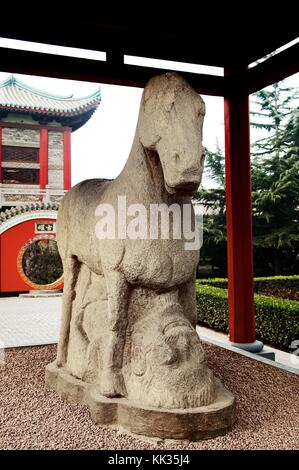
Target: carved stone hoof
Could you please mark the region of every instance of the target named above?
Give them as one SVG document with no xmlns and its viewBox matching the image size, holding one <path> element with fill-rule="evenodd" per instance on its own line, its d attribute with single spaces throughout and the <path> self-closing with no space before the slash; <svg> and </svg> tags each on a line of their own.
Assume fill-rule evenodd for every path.
<svg viewBox="0 0 299 470">
<path fill-rule="evenodd" d="M 53 389 L 64 399 L 68 401 L 86 404 L 90 408 L 91 417 L 96 424 L 103 425 L 118 425 L 133 433 L 150 437 L 197 440 L 211 438 L 225 434 L 231 430 L 235 419 L 235 403 L 233 395 L 216 379 L 216 390 L 214 402 L 210 405 L 186 409 L 169 409 L 148 407 L 138 403 L 133 403 L 125 398 L 107 398 L 100 393 L 98 386 L 89 384 L 73 377 L 63 368 L 58 368 L 54 362 L 46 366 L 46 376 L 45 380 L 47 388 Z"/>
<path fill-rule="evenodd" d="M 118 397 L 125 397 L 127 394 L 125 385 L 123 377 L 121 372 L 114 372 L 108 371 L 102 375 L 102 379 L 100 389 L 101 387 L 101 394 L 109 398 Z"/>
</svg>

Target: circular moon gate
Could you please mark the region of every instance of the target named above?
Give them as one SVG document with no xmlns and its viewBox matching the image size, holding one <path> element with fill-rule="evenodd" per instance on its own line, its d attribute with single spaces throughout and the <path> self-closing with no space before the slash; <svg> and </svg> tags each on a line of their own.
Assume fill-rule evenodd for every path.
<svg viewBox="0 0 299 470">
<path fill-rule="evenodd" d="M 29 240 L 21 249 L 18 255 L 17 263 L 18 271 L 23 280 L 32 288 L 42 290 L 50 290 L 59 286 L 63 280 L 63 271 L 62 262 L 58 250 L 56 241 L 54 237 L 49 235 L 41 235 Z"/>
</svg>

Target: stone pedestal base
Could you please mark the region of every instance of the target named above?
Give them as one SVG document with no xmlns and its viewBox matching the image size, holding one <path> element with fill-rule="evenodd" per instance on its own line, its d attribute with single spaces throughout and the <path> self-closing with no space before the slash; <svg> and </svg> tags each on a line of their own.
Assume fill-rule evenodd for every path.
<svg viewBox="0 0 299 470">
<path fill-rule="evenodd" d="M 170 409 L 143 407 L 139 404 L 130 402 L 125 398 L 106 398 L 98 392 L 97 386 L 84 382 L 70 375 L 65 369 L 57 367 L 54 361 L 46 367 L 45 383 L 48 389 L 54 389 L 64 400 L 85 404 L 89 407 L 92 418 L 96 424 L 111 425 L 119 425 L 131 432 L 150 437 L 197 440 L 211 438 L 225 434 L 231 430 L 235 417 L 235 404 L 233 395 L 216 379 L 216 397 L 214 402 L 210 405 L 197 408 L 183 409 Z"/>
</svg>

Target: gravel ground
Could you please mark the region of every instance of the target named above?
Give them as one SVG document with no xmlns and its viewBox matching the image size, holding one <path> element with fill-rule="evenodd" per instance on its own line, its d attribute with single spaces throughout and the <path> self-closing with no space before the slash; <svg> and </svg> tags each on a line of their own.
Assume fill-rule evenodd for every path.
<svg viewBox="0 0 299 470">
<path fill-rule="evenodd" d="M 298 376 L 294 375 L 215 346 L 205 345 L 209 364 L 215 373 L 237 398 L 237 413 L 238 419 L 232 431 L 225 436 L 198 442 L 178 441 L 146 440 L 106 427 L 98 427 L 91 421 L 87 407 L 83 405 L 75 405 L 64 402 L 52 391 L 46 391 L 44 387 L 44 367 L 55 358 L 56 346 L 45 346 L 21 348 L 6 350 L 6 366 L 0 366 L 0 449 L 106 449 L 110 450 L 145 449 L 185 449 L 189 450 L 202 449 L 299 449 L 299 433 Z"/>
</svg>

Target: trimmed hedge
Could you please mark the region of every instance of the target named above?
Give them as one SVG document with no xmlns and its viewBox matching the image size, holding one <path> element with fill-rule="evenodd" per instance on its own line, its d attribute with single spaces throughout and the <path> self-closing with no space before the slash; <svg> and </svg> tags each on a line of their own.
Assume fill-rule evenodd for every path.
<svg viewBox="0 0 299 470">
<path fill-rule="evenodd" d="M 292 276 L 283 276 L 261 277 L 254 278 L 254 287 L 255 293 L 257 293 L 274 296 L 275 297 L 280 297 L 288 299 L 299 300 L 299 275 L 294 275 Z M 207 279 L 197 279 L 197 284 L 208 285 L 220 288 L 227 289 L 228 282 L 228 278 L 211 278 Z"/>
<path fill-rule="evenodd" d="M 299 300 L 299 275 L 294 275 L 292 276 L 283 276 L 265 277 L 255 278 L 254 289 L 256 293 L 264 294 L 269 296 L 280 297 L 284 299 Z"/>
<path fill-rule="evenodd" d="M 266 343 L 287 351 L 292 341 L 299 339 L 299 301 L 287 300 L 256 294 L 254 295 L 255 304 L 255 310 L 257 338 Z M 228 319 L 227 290 L 222 288 L 206 285 L 197 281 L 196 284 L 198 323 L 202 325 L 207 326 L 219 331 L 228 333 Z"/>
<path fill-rule="evenodd" d="M 207 285 L 219 288 L 227 289 L 228 285 L 228 279 L 226 278 L 202 278 L 196 280 L 196 284 L 201 285 Z"/>
</svg>

